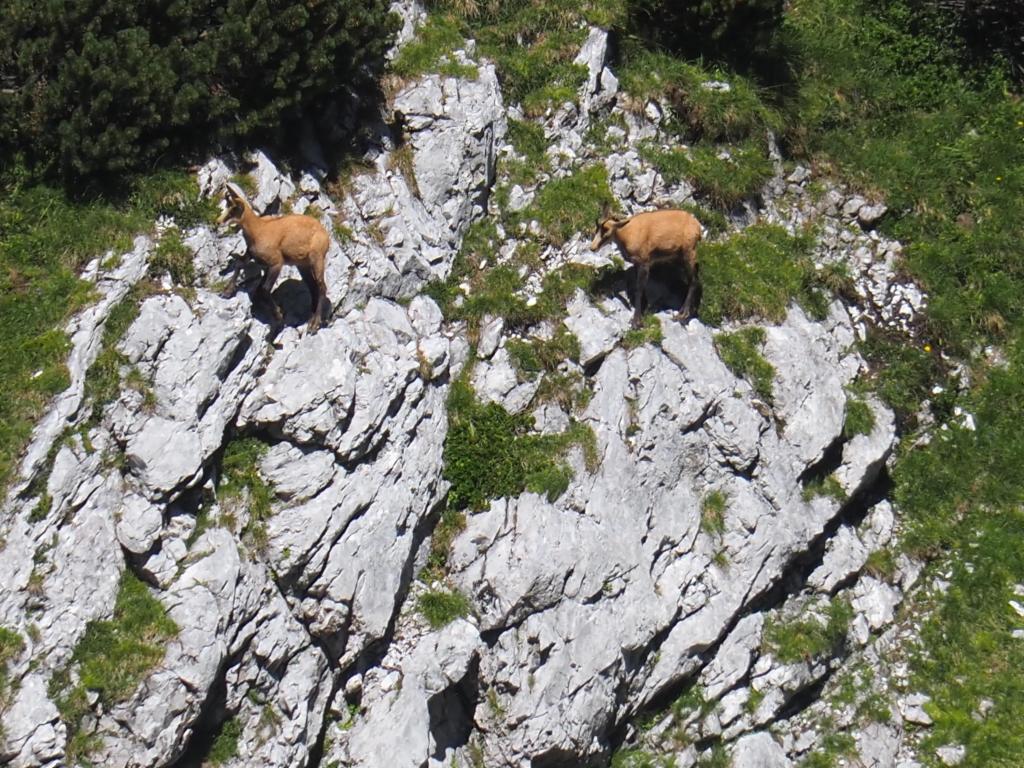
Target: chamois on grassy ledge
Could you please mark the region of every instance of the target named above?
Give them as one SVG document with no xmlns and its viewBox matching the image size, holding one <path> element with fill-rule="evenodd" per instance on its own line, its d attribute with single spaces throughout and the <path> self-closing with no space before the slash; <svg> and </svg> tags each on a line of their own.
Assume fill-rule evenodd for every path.
<svg viewBox="0 0 1024 768">
<path fill-rule="evenodd" d="M 218 219 L 218 225 L 227 222 L 237 223 L 241 228 L 247 247 L 246 258 L 256 259 L 264 271 L 256 290 L 256 298 L 268 302 L 274 317 L 275 325 L 280 326 L 283 322 L 282 312 L 271 292 L 283 266 L 289 263 L 297 268 L 310 293 L 313 312 L 308 324 L 308 331 L 313 334 L 319 329 L 326 304 L 327 293 L 325 279 L 326 256 L 330 241 L 328 233 L 317 219 L 307 215 L 293 214 L 277 216 L 260 216 L 256 214 L 239 189 L 230 183 L 225 190 L 226 209 Z M 238 267 L 223 295 L 232 296 L 237 291 Z"/>
<path fill-rule="evenodd" d="M 692 315 L 699 288 L 699 271 L 696 248 L 702 236 L 702 227 L 698 220 L 688 212 L 680 210 L 659 210 L 640 213 L 626 219 L 605 216 L 597 221 L 597 230 L 591 244 L 591 250 L 596 251 L 610 241 L 615 243 L 624 259 L 636 267 L 637 275 L 633 323 L 634 327 L 641 327 L 644 298 L 651 265 L 663 263 L 678 263 L 689 286 L 684 303 L 677 317 L 684 321 Z"/>
</svg>

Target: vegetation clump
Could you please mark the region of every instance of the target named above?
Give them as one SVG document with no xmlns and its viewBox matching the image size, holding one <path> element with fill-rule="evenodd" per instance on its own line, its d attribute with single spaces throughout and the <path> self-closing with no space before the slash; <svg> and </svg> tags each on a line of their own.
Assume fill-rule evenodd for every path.
<svg viewBox="0 0 1024 768">
<path fill-rule="evenodd" d="M 310 108 L 333 100 L 349 104 L 353 92 L 371 92 L 372 79 L 390 45 L 397 21 L 384 0 L 249 5 L 231 0 L 184 0 L 171 4 L 112 1 L 99 6 L 60 3 L 36 3 L 13 0 L 0 33 L 0 72 L 5 85 L 0 101 L 0 143 L 6 149 L 14 147 L 69 179 L 98 175 L 105 176 L 146 169 L 168 157 L 206 149 L 218 142 L 283 139 Z"/>
<path fill-rule="evenodd" d="M 586 68 L 574 62 L 590 25 L 608 28 L 621 25 L 625 18 L 625 3 L 621 0 L 549 0 L 543 3 L 518 0 L 499 2 L 492 0 L 434 0 L 436 11 L 457 16 L 464 26 L 464 35 L 476 40 L 481 54 L 496 64 L 508 103 L 521 105 L 527 116 L 539 116 L 545 109 L 573 100 L 586 77 Z"/>
<path fill-rule="evenodd" d="M 801 661 L 810 661 L 833 651 L 845 641 L 846 634 L 853 617 L 853 610 L 849 603 L 840 598 L 835 598 L 829 602 L 822 618 L 782 620 L 774 617 L 765 622 L 763 637 L 764 646 L 782 663 L 793 663 Z"/>
<path fill-rule="evenodd" d="M 720 325 L 725 319 L 740 320 L 757 318 L 770 322 L 782 322 L 790 304 L 794 299 L 815 316 L 824 316 L 826 301 L 810 256 L 815 239 L 810 231 L 794 236 L 777 226 L 756 224 L 724 240 L 702 243 L 700 253 L 703 293 L 700 309 L 701 320 L 711 325 Z"/>
<path fill-rule="evenodd" d="M 579 362 L 580 348 L 578 339 L 563 324 L 550 339 L 535 339 L 531 341 L 512 339 L 507 342 L 506 347 L 514 366 L 523 377 L 531 380 L 546 372 L 551 373 L 555 372 L 560 364 L 567 361 Z"/>
<path fill-rule="evenodd" d="M 455 17 L 447 13 L 433 13 L 417 30 L 416 38 L 402 47 L 390 67 L 391 71 L 399 77 L 409 79 L 428 73 L 435 72 L 448 76 L 470 79 L 475 79 L 479 73 L 476 67 L 459 62 L 453 55 L 453 51 L 460 48 L 465 44 L 461 25 Z"/>
<path fill-rule="evenodd" d="M 417 605 L 420 612 L 433 629 L 438 629 L 450 623 L 456 619 L 469 615 L 472 606 L 468 598 L 460 592 L 437 589 L 432 589 L 423 593 L 418 597 Z"/>
<path fill-rule="evenodd" d="M 10 684 L 8 676 L 8 664 L 18 657 L 24 649 L 24 641 L 19 634 L 5 627 L 0 626 L 0 710 L 1 712 L 10 692 Z"/>
<path fill-rule="evenodd" d="M 747 380 L 753 388 L 756 394 L 766 402 L 771 404 L 773 397 L 772 381 L 775 373 L 774 367 L 764 359 L 758 349 L 766 340 L 766 333 L 762 327 L 748 327 L 732 333 L 720 333 L 715 338 L 715 344 L 723 362 L 734 374 Z"/>
<path fill-rule="evenodd" d="M 232 717 L 221 724 L 206 757 L 204 764 L 215 766 L 223 765 L 239 755 L 239 740 L 242 734 L 242 722 L 236 717 Z"/>
<path fill-rule="evenodd" d="M 172 228 L 164 233 L 153 252 L 150 261 L 150 275 L 157 275 L 165 273 L 169 275 L 174 283 L 184 286 L 193 286 L 195 278 L 194 254 L 182 241 L 180 231 L 176 228 Z"/>
<path fill-rule="evenodd" d="M 704 496 L 701 505 L 701 512 L 700 527 L 703 532 L 716 536 L 721 536 L 725 530 L 725 516 L 728 504 L 728 495 L 720 490 L 713 490 Z"/>
<path fill-rule="evenodd" d="M 843 436 L 850 439 L 857 435 L 870 435 L 875 425 L 875 417 L 873 411 L 868 403 L 859 399 L 849 399 L 846 404 L 846 410 L 843 428 Z"/>
<path fill-rule="evenodd" d="M 107 708 L 128 698 L 147 674 L 164 659 L 166 642 L 177 634 L 178 628 L 146 585 L 127 569 L 122 575 L 112 620 L 91 620 L 72 654 L 71 663 L 77 670 L 77 682 L 72 685 L 69 667 L 59 671 L 51 678 L 49 692 L 69 730 L 67 757 L 72 762 L 86 755 L 94 745 L 94 737 L 81 729 L 81 720 L 90 710 L 89 695 L 95 695 L 102 706 Z"/>
<path fill-rule="evenodd" d="M 648 344 L 660 345 L 664 337 L 660 319 L 655 315 L 649 315 L 644 318 L 642 327 L 636 328 L 631 328 L 623 335 L 622 343 L 623 348 L 629 350 Z"/>
<path fill-rule="evenodd" d="M 535 199 L 520 215 L 522 221 L 533 219 L 538 220 L 543 235 L 548 242 L 560 246 L 573 236 L 581 233 L 590 234 L 594 223 L 606 207 L 615 207 L 616 200 L 609 186 L 607 170 L 602 163 L 583 168 L 568 176 L 550 181 L 539 190 Z"/>
<path fill-rule="evenodd" d="M 572 469 L 560 459 L 574 444 L 583 447 L 589 464 L 596 458 L 592 430 L 581 424 L 574 424 L 564 433 L 553 435 L 532 434 L 533 420 L 529 414 L 512 415 L 497 403 L 479 403 L 470 384 L 462 378 L 452 384 L 448 404 L 450 425 L 444 448 L 444 476 L 451 484 L 447 505 L 456 510 L 484 508 L 490 499 L 517 495 L 526 490 L 546 495 L 552 502 L 567 489 L 572 476 Z"/>
<path fill-rule="evenodd" d="M 248 521 L 243 533 L 251 539 L 257 550 L 263 549 L 267 543 L 266 522 L 272 514 L 273 491 L 259 473 L 259 462 L 268 449 L 268 445 L 254 436 L 230 441 L 224 451 L 221 467 L 222 474 L 218 494 L 221 504 L 228 509 L 226 514 L 231 518 L 230 505 L 245 502 L 248 513 Z"/>
<path fill-rule="evenodd" d="M 807 483 L 802 492 L 802 496 L 803 500 L 809 502 L 815 498 L 822 497 L 830 498 L 840 503 L 847 501 L 847 495 L 835 474 L 815 479 Z"/>
</svg>

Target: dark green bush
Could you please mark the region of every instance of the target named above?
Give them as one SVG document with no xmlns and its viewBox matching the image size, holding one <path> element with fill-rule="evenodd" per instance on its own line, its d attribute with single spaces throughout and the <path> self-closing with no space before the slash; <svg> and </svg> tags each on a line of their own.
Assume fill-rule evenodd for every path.
<svg viewBox="0 0 1024 768">
<path fill-rule="evenodd" d="M 924 3 L 926 10 L 936 6 L 941 12 L 940 23 L 960 38 L 973 53 L 985 57 L 995 54 L 1003 56 L 1012 67 L 1019 80 L 1024 73 L 1024 2 L 1020 0 L 928 0 Z"/>
<path fill-rule="evenodd" d="M 630 26 L 638 30 L 643 36 L 665 48 L 679 52 L 689 57 L 701 56 L 716 60 L 728 61 L 741 65 L 771 55 L 783 14 L 785 0 L 632 0 L 629 4 Z"/>
<path fill-rule="evenodd" d="M 5 4 L 4 23 L 0 29 L 0 124 L 4 125 L 0 140 L 69 178 L 147 169 L 173 153 L 200 148 L 207 142 L 240 139 L 271 141 L 288 135 L 305 110 L 357 90 L 390 45 L 395 23 L 385 0 L 320 3 L 279 0 L 179 0 L 175 2 L 112 0 L 84 3 L 61 0 L 45 3 L 11 0 Z"/>
</svg>

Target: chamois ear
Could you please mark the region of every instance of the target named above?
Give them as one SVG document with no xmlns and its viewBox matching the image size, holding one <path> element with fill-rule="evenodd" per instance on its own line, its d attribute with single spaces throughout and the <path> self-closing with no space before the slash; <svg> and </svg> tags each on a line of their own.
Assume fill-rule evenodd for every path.
<svg viewBox="0 0 1024 768">
<path fill-rule="evenodd" d="M 225 199 L 231 203 L 244 201 L 245 197 L 244 194 L 238 186 L 232 182 L 225 182 Z"/>
</svg>

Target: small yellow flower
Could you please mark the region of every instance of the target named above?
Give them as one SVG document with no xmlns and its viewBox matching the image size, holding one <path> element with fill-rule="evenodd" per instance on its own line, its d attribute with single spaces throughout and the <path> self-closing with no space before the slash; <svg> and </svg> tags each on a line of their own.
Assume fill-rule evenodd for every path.
<svg viewBox="0 0 1024 768">
<path fill-rule="evenodd" d="M 929 354 L 932 350 L 932 349 L 930 344 L 925 344 L 924 347 L 924 351 Z"/>
<path fill-rule="evenodd" d="M 1001 176 L 997 176 L 996 179 L 997 182 L 1001 182 L 1002 181 L 1002 177 Z"/>
</svg>

